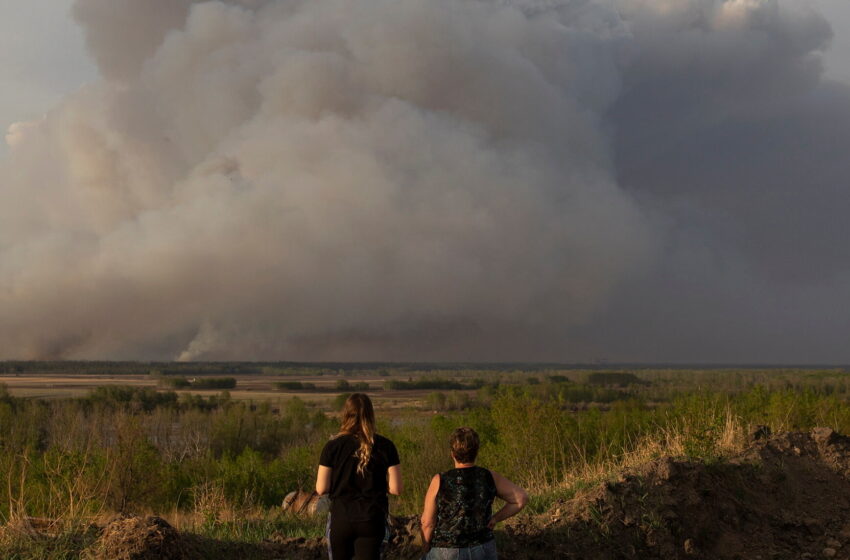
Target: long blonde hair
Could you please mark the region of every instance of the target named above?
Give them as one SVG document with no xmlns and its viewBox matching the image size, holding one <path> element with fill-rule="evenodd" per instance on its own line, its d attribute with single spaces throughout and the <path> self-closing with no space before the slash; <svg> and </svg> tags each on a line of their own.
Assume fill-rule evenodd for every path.
<svg viewBox="0 0 850 560">
<path fill-rule="evenodd" d="M 359 442 L 359 447 L 355 455 L 358 459 L 357 473 L 363 475 L 370 460 L 375 439 L 375 419 L 373 406 L 369 397 L 362 393 L 355 393 L 350 395 L 346 401 L 342 411 L 342 419 L 339 435 L 347 434 L 355 436 Z"/>
</svg>

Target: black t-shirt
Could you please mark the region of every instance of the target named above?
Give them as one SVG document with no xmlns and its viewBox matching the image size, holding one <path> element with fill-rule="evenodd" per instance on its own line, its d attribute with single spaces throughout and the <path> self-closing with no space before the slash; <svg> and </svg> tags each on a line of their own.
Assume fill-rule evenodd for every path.
<svg viewBox="0 0 850 560">
<path fill-rule="evenodd" d="M 329 495 L 332 501 L 332 512 L 346 515 L 350 521 L 367 521 L 385 517 L 388 512 L 387 483 L 387 468 L 400 464 L 398 452 L 391 440 L 376 434 L 370 460 L 363 474 L 357 473 L 358 459 L 355 454 L 359 448 L 359 442 L 356 436 L 344 434 L 331 439 L 324 447 L 320 459 L 320 465 L 331 468 L 331 487 Z"/>
</svg>

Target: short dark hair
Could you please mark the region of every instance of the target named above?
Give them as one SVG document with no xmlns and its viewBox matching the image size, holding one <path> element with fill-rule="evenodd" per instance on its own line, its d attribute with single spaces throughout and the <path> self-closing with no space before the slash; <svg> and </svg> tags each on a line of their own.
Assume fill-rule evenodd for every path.
<svg viewBox="0 0 850 560">
<path fill-rule="evenodd" d="M 480 440 L 478 435 L 472 428 L 466 427 L 459 427 L 451 434 L 450 441 L 451 452 L 455 460 L 460 463 L 471 463 L 475 462 L 480 446 Z"/>
</svg>

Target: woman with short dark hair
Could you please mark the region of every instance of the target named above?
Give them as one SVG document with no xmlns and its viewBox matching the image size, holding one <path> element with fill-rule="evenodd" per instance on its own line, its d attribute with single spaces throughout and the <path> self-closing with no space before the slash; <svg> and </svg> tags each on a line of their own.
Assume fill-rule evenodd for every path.
<svg viewBox="0 0 850 560">
<path fill-rule="evenodd" d="M 398 452 L 392 441 L 376 433 L 373 405 L 368 396 L 362 393 L 354 393 L 347 399 L 343 409 L 340 432 L 325 445 L 321 455 L 315 491 L 320 495 L 329 493 L 331 502 L 327 533 L 330 560 L 379 560 L 385 535 L 388 510 L 387 493 L 398 495 L 403 491 Z"/>
<path fill-rule="evenodd" d="M 501 475 L 475 465 L 480 443 L 478 435 L 472 428 L 462 427 L 455 430 L 450 438 L 450 446 L 455 468 L 434 476 L 427 492 L 421 521 L 425 545 L 430 548 L 424 560 L 497 560 L 497 554 L 493 531 L 496 524 L 514 515 L 524 508 L 528 499 L 525 491 Z M 505 505 L 494 515 L 492 511 L 493 500 L 497 496 L 505 501 Z"/>
</svg>

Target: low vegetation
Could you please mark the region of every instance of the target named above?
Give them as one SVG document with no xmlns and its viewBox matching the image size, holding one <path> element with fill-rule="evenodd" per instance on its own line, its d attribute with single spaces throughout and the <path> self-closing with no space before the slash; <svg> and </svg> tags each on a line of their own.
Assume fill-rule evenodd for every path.
<svg viewBox="0 0 850 560">
<path fill-rule="evenodd" d="M 484 381 L 480 379 L 476 379 L 468 383 L 465 383 L 450 379 L 438 377 L 425 377 L 415 380 L 411 379 L 407 381 L 399 380 L 390 380 L 383 383 L 386 390 L 454 390 L 477 389 L 485 385 Z"/>
<path fill-rule="evenodd" d="M 237 385 L 237 380 L 232 377 L 214 377 L 188 378 L 180 376 L 163 376 L 159 378 L 159 386 L 165 388 L 178 389 L 185 389 L 208 390 L 234 389 Z"/>
<path fill-rule="evenodd" d="M 76 558 L 87 544 L 85 529 L 91 521 L 122 512 L 158 513 L 179 527 L 217 538 L 260 539 L 269 531 L 300 537 L 321 534 L 321 521 L 295 521 L 280 515 L 278 506 L 288 491 L 312 487 L 319 450 L 339 426 L 334 415 L 347 393 L 358 390 L 377 391 L 377 387 L 348 370 L 324 400 L 310 401 L 288 396 L 276 402 L 235 401 L 226 390 L 211 396 L 132 386 L 100 386 L 81 399 L 19 399 L 0 386 L 0 518 L 9 529 L 29 518 L 51 519 L 56 539 L 32 542 L 10 529 L 0 534 L 0 558 Z M 718 461 L 741 448 L 748 425 L 770 425 L 775 432 L 824 426 L 850 433 L 850 376 L 844 370 L 653 370 L 626 372 L 544 369 L 483 371 L 479 369 L 397 371 L 386 368 L 385 391 L 421 390 L 419 398 L 390 407 L 379 404 L 379 431 L 394 440 L 401 454 L 408 492 L 391 503 L 394 513 L 416 514 L 431 475 L 451 466 L 444 442 L 454 426 L 470 425 L 480 433 L 483 443 L 479 462 L 530 488 L 534 498 L 528 512 L 537 512 L 625 466 L 664 455 Z M 277 382 L 279 390 L 310 390 L 310 382 L 295 379 Z"/>
</svg>

